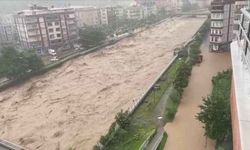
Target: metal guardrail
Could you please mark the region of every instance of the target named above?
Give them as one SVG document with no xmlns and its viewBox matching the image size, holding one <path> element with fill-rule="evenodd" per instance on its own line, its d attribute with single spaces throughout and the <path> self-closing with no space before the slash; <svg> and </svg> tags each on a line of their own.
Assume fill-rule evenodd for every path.
<svg viewBox="0 0 250 150">
<path fill-rule="evenodd" d="M 135 103 L 136 104 L 132 105 L 133 106 L 129 108 L 129 111 L 130 115 L 133 114 L 133 113 L 136 109 L 143 101 L 152 89 L 154 86 L 159 80 L 163 75 L 172 65 L 176 60 L 177 60 L 178 56 L 177 54 L 171 61 L 162 71 L 155 79 L 153 83 L 148 87 L 140 97 Z"/>
<path fill-rule="evenodd" d="M 26 150 L 26 149 L 13 143 L 3 140 L 0 139 L 0 150 Z"/>
<path fill-rule="evenodd" d="M 152 149 L 153 150 L 157 150 L 157 149 L 159 146 L 162 140 L 164 133 L 165 132 L 162 132 L 159 138 L 155 144 L 154 145 Z"/>
</svg>

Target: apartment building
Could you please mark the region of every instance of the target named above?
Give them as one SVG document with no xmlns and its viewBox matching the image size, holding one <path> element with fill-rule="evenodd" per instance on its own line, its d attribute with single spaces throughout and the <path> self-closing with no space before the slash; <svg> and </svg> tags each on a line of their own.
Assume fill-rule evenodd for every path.
<svg viewBox="0 0 250 150">
<path fill-rule="evenodd" d="M 47 52 L 48 49 L 63 50 L 72 48 L 73 44 L 78 40 L 78 32 L 75 14 L 74 9 L 70 8 L 54 8 L 42 7 L 34 5 L 28 10 L 24 10 L 17 13 L 14 17 L 15 24 L 17 31 L 19 39 L 20 45 L 24 48 L 32 48 L 37 50 L 42 53 Z"/>
<path fill-rule="evenodd" d="M 0 42 L 1 46 L 7 46 L 15 44 L 16 36 L 16 32 L 14 24 L 14 20 L 12 15 L 5 15 L 3 16 L 4 15 L 0 16 Z"/>
<path fill-rule="evenodd" d="M 210 43 L 210 47 L 209 47 L 211 51 L 219 51 L 230 50 L 229 45 L 233 38 L 233 32 L 234 8 L 234 2 L 231 0 L 215 0 L 211 2 L 211 22 Z"/>
<path fill-rule="evenodd" d="M 144 17 L 147 17 L 153 14 L 157 14 L 156 0 L 136 0 L 136 4 L 137 6 L 142 8 L 143 9 L 143 13 Z"/>
<path fill-rule="evenodd" d="M 109 21 L 108 16 L 108 9 L 106 8 L 100 8 L 100 24 L 103 25 L 108 25 Z"/>
<path fill-rule="evenodd" d="M 143 9 L 141 7 L 135 6 L 130 6 L 132 7 L 128 7 L 126 10 L 126 13 L 127 19 L 131 19 L 138 20 L 143 19 Z"/>
<path fill-rule="evenodd" d="M 232 60 L 233 76 L 231 90 L 231 113 L 232 119 L 233 141 L 233 150 L 250 150 L 250 141 L 249 143 L 250 137 L 250 37 L 249 39 L 250 31 L 250 14 L 249 9 L 244 9 L 240 10 L 242 12 L 237 36 L 237 40 L 233 41 L 231 44 L 231 56 Z"/>
<path fill-rule="evenodd" d="M 77 23 L 77 26 L 81 28 L 87 26 L 93 26 L 100 25 L 101 21 L 100 23 L 100 10 L 98 8 L 94 7 L 75 6 L 73 6 L 69 7 L 74 9 Z"/>
<path fill-rule="evenodd" d="M 241 15 L 241 9 L 247 7 L 248 3 L 248 1 L 246 0 L 237 0 L 236 2 L 235 0 L 234 13 L 234 22 L 233 31 L 234 35 L 237 35 L 239 28 L 240 19 Z"/>
<path fill-rule="evenodd" d="M 118 19 L 122 19 L 126 18 L 126 11 L 124 7 L 120 6 L 117 6 L 113 8 L 114 10 L 115 15 Z"/>
</svg>

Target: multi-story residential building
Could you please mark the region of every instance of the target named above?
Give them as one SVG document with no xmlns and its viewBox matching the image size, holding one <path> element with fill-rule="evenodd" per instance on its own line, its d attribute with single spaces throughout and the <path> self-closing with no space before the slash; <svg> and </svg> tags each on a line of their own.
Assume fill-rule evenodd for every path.
<svg viewBox="0 0 250 150">
<path fill-rule="evenodd" d="M 72 6 L 69 8 L 73 8 L 75 12 L 76 19 L 78 27 L 83 28 L 81 27 L 89 26 L 93 26 L 100 25 L 100 10 L 98 8 L 94 7 L 90 7 L 76 6 Z"/>
<path fill-rule="evenodd" d="M 233 1 L 229 0 L 214 0 L 211 4 L 211 24 L 210 43 L 210 50 L 212 51 L 229 50 L 229 45 L 233 38 L 233 23 L 234 13 L 233 8 L 234 10 L 234 5 Z"/>
<path fill-rule="evenodd" d="M 135 6 L 130 6 L 132 7 L 128 7 L 126 10 L 126 13 L 127 19 L 131 19 L 138 20 L 143 19 L 143 9 L 141 7 Z"/>
<path fill-rule="evenodd" d="M 116 17 L 120 19 L 124 19 L 126 16 L 126 12 L 124 7 L 120 6 L 116 6 L 115 8 L 114 6 L 114 12 Z"/>
<path fill-rule="evenodd" d="M 108 16 L 108 9 L 106 8 L 100 8 L 100 24 L 104 25 L 108 25 L 109 21 Z"/>
<path fill-rule="evenodd" d="M 14 24 L 14 20 L 12 15 L 7 15 L 3 16 L 0 16 L 0 44 L 3 46 L 8 46 L 10 44 L 15 44 L 16 36 L 16 32 Z"/>
<path fill-rule="evenodd" d="M 237 33 L 238 33 L 240 20 L 241 13 L 241 9 L 245 7 L 247 7 L 248 3 L 247 0 L 237 0 L 235 1 L 234 12 L 234 23 L 233 32 L 235 36 Z"/>
<path fill-rule="evenodd" d="M 113 24 L 114 26 L 117 20 L 117 15 L 116 17 L 117 10 L 116 12 L 116 7 L 102 7 L 104 8 L 100 8 L 100 19 L 101 25 L 108 25 L 108 24 L 112 26 Z"/>
<path fill-rule="evenodd" d="M 143 8 L 143 11 L 144 17 L 147 17 L 153 14 L 156 14 L 157 13 L 156 0 L 136 0 L 136 5 L 139 7 Z"/>
<path fill-rule="evenodd" d="M 237 36 L 237 40 L 231 43 L 231 55 L 232 61 L 233 75 L 231 91 L 231 114 L 232 118 L 233 140 L 233 150 L 250 150 L 250 141 L 249 143 L 250 137 L 250 35 L 250 15 L 249 8 L 247 9 L 243 8 L 242 11 L 238 34 Z"/>
<path fill-rule="evenodd" d="M 18 34 L 19 40 L 22 47 L 27 48 L 32 48 L 36 49 L 40 52 L 43 52 L 48 49 L 53 49 L 58 50 L 63 49 L 67 49 L 71 48 L 78 38 L 78 31 L 77 27 L 75 14 L 74 9 L 70 8 L 54 8 L 40 7 L 34 5 L 28 10 L 24 10 L 17 13 L 14 18 L 16 27 Z"/>
</svg>

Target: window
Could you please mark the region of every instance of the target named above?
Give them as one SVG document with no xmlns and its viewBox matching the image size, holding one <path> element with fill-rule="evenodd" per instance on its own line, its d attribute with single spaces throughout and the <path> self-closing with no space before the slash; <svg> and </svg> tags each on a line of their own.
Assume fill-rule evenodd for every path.
<svg viewBox="0 0 250 150">
<path fill-rule="evenodd" d="M 59 22 L 54 22 L 56 23 L 54 24 L 58 26 L 59 24 Z"/>
<path fill-rule="evenodd" d="M 49 36 L 51 38 L 49 39 L 54 39 L 55 38 L 53 34 Z"/>
<path fill-rule="evenodd" d="M 57 34 L 57 37 L 61 37 L 61 34 Z"/>
<path fill-rule="evenodd" d="M 52 33 L 53 31 L 53 29 L 49 29 L 49 33 Z"/>
<path fill-rule="evenodd" d="M 49 23 L 46 25 L 51 26 L 52 26 L 52 23 Z"/>
<path fill-rule="evenodd" d="M 60 28 L 56 28 L 56 31 L 60 31 Z"/>
</svg>

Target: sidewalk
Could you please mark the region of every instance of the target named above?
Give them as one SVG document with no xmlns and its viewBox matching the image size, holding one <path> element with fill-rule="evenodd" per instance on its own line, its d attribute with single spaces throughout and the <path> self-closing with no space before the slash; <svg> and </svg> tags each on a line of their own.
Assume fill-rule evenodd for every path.
<svg viewBox="0 0 250 150">
<path fill-rule="evenodd" d="M 175 119 L 172 123 L 168 123 L 165 127 L 165 129 L 168 134 L 168 138 L 165 147 L 166 150 L 214 150 L 215 142 L 204 137 L 204 130 L 201 123 L 195 118 L 196 114 L 201 110 L 197 107 L 202 104 L 202 97 L 206 97 L 210 93 L 212 89 L 212 85 L 211 81 L 212 77 L 216 75 L 219 72 L 227 69 L 231 67 L 230 53 L 210 53 L 208 49 L 208 38 L 201 47 L 203 57 L 203 61 L 200 65 L 193 68 L 191 76 L 188 87 L 184 91 L 183 97 L 179 106 Z"/>
<path fill-rule="evenodd" d="M 156 133 L 152 140 L 151 140 L 147 146 L 146 150 L 155 150 L 153 149 L 157 148 L 157 142 L 159 144 L 162 138 L 164 131 L 163 127 L 162 126 L 162 122 L 156 119 L 159 117 L 163 117 L 165 112 L 166 106 L 167 101 L 170 94 L 173 89 L 173 87 L 169 87 L 165 92 L 161 98 L 159 102 L 156 107 L 154 114 L 155 113 L 154 119 L 155 118 L 156 118 L 155 122 L 158 124 L 159 128 L 158 128 Z"/>
</svg>

